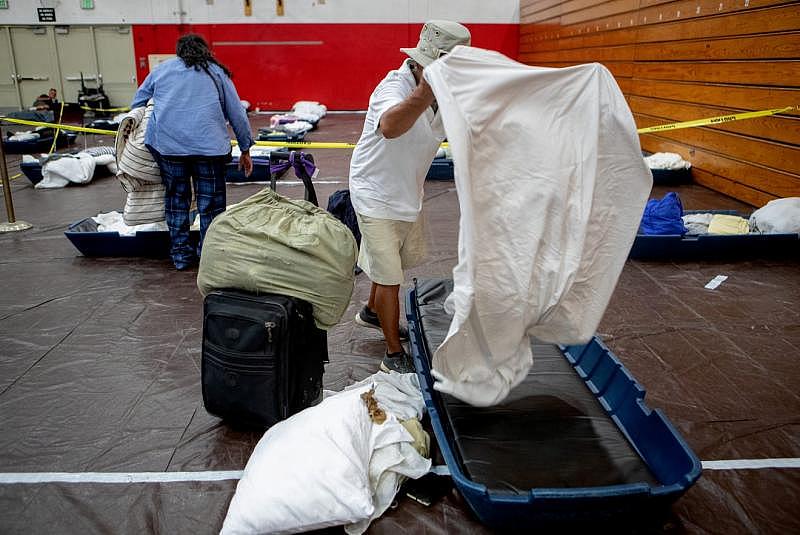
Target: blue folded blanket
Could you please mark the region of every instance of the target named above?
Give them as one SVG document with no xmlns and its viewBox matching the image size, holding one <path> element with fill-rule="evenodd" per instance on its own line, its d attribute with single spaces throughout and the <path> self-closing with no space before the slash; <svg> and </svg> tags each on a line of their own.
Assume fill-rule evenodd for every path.
<svg viewBox="0 0 800 535">
<path fill-rule="evenodd" d="M 674 192 L 670 192 L 662 199 L 652 199 L 648 201 L 645 207 L 640 226 L 639 233 L 647 235 L 684 235 L 687 231 L 682 219 L 683 213 L 683 208 L 679 196 Z"/>
</svg>

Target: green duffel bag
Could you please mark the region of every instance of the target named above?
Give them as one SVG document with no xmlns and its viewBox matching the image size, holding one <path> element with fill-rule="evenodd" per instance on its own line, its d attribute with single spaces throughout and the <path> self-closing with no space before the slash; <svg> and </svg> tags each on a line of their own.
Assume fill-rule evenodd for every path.
<svg viewBox="0 0 800 535">
<path fill-rule="evenodd" d="M 352 234 L 346 226 L 324 210 L 307 201 L 288 199 L 267 188 L 230 208 L 215 218 L 205 235 L 197 280 L 198 287 L 203 296 L 216 289 L 237 289 L 255 293 L 274 293 L 302 299 L 312 304 L 315 323 L 319 328 L 327 330 L 338 322 L 349 304 L 354 284 L 354 267 L 357 260 L 357 246 Z"/>
</svg>

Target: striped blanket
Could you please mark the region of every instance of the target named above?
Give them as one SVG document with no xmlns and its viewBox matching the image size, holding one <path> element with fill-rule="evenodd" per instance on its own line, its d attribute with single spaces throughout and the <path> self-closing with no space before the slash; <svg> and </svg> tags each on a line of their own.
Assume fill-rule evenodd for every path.
<svg viewBox="0 0 800 535">
<path fill-rule="evenodd" d="M 165 188 L 162 182 L 158 166 L 144 143 L 145 132 L 153 108 L 152 101 L 147 106 L 134 109 L 121 121 L 115 142 L 118 168 L 117 176 L 122 187 L 127 193 L 126 202 L 123 211 L 123 219 L 128 226 L 164 221 L 164 204 Z"/>
</svg>

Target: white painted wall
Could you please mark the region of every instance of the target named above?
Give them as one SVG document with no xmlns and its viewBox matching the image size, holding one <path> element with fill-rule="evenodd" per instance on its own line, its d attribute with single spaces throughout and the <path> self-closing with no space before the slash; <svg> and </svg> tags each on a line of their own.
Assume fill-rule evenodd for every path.
<svg viewBox="0 0 800 535">
<path fill-rule="evenodd" d="M 515 24 L 519 22 L 519 0 L 284 0 L 284 16 L 276 16 L 276 0 L 252 0 L 252 16 L 244 17 L 244 0 L 95 0 L 95 8 L 91 10 L 80 9 L 81 0 L 8 0 L 9 9 L 0 9 L 0 25 L 38 24 L 37 7 L 55 7 L 57 24 L 122 24 L 291 23 L 414 23 L 436 18 L 456 20 L 465 23 L 490 23 Z"/>
</svg>

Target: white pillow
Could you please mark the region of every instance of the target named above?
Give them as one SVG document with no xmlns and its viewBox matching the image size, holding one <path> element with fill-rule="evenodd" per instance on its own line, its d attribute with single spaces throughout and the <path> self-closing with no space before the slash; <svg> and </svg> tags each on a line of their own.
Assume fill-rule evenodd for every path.
<svg viewBox="0 0 800 535">
<path fill-rule="evenodd" d="M 765 234 L 780 233 L 800 233 L 800 197 L 792 197 L 772 200 L 763 207 L 752 213 L 750 219 L 750 224 L 751 228 Z"/>
<path fill-rule="evenodd" d="M 368 467 L 370 459 L 372 423 L 360 394 L 368 388 L 361 388 L 338 394 L 271 427 L 260 440 L 248 462 L 231 503 L 221 531 L 221 535 L 264 533 L 292 533 L 357 522 L 370 517 L 374 510 L 368 476 Z"/>
</svg>

